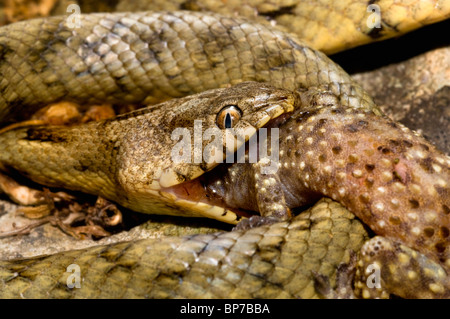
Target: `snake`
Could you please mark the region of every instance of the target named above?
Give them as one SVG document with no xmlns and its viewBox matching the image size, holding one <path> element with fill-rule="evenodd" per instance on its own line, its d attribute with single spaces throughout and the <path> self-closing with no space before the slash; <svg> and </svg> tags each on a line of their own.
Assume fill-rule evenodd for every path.
<svg viewBox="0 0 450 319">
<path fill-rule="evenodd" d="M 373 257 L 377 251 L 387 251 L 388 255 L 376 256 L 386 264 L 396 261 L 383 276 L 393 276 L 403 265 L 407 270 L 397 272 L 424 287 L 422 296 L 415 287 L 407 290 L 404 296 L 448 297 L 448 269 L 449 158 L 421 137 L 384 117 L 367 93 L 349 76 L 322 53 L 310 47 L 296 36 L 264 24 L 219 14 L 182 11 L 162 12 L 91 14 L 81 16 L 82 29 L 74 31 L 69 27 L 66 17 L 54 17 L 15 23 L 0 29 L 1 56 L 0 111 L 3 121 L 19 119 L 26 113 L 43 105 L 64 99 L 89 104 L 102 102 L 153 103 L 173 96 L 181 98 L 110 120 L 67 128 L 30 126 L 13 129 L 0 135 L 2 150 L 0 161 L 3 167 L 12 168 L 44 184 L 97 193 L 139 211 L 153 205 L 153 212 L 181 214 L 177 185 L 196 187 L 200 181 L 213 198 L 218 198 L 227 208 L 182 201 L 183 212 L 194 211 L 198 214 L 233 223 L 239 221 L 239 210 L 260 211 L 263 216 L 287 216 L 292 207 L 305 204 L 324 195 L 339 201 L 380 235 L 390 237 L 388 243 L 377 237 L 365 244 L 362 256 Z M 258 113 L 250 123 L 244 107 L 235 100 L 225 106 L 239 106 L 227 119 L 250 135 L 272 118 L 284 133 L 281 145 L 280 175 L 261 177 L 257 170 L 264 168 L 264 164 L 220 166 L 221 174 L 204 162 L 192 165 L 166 166 L 164 151 L 155 162 L 162 168 L 145 171 L 145 160 L 162 151 L 148 146 L 149 154 L 137 147 L 154 117 L 172 125 L 158 128 L 167 139 L 167 132 L 181 124 L 192 128 L 192 114 L 205 118 L 205 108 L 192 105 L 202 105 L 202 92 L 215 101 L 218 93 L 214 88 L 238 84 L 225 90 L 240 96 L 245 90 L 246 81 L 268 82 L 274 86 L 262 88 L 287 95 L 290 107 L 280 108 L 280 101 L 271 105 L 272 115 Z M 13 291 L 14 284 L 21 291 L 34 275 L 27 276 L 27 268 L 16 271 L 21 262 L 1 262 L 2 291 Z M 236 234 L 250 234 L 289 226 L 285 223 L 256 227 Z M 45 283 L 59 284 L 42 273 L 45 284 L 32 284 L 29 297 L 37 297 L 36 291 L 46 291 Z M 214 108 L 207 118 L 214 123 L 224 108 Z M 35 259 L 37 269 L 45 268 L 51 259 Z M 99 161 L 92 149 L 101 150 L 106 162 Z M 356 285 L 364 296 L 370 293 L 360 285 L 363 279 Z M 421 270 L 414 272 L 408 268 L 418 264 Z M 35 155 L 31 165 L 27 161 L 29 154 Z M 234 100 L 230 98 L 217 98 L 218 102 Z M 222 247 L 212 245 L 214 251 L 220 252 Z M 260 239 L 249 235 L 256 245 Z M 420 252 L 406 253 L 410 247 Z M 294 178 L 291 171 L 300 171 Z M 66 165 L 67 159 L 76 165 Z M 90 256 L 99 256 L 96 250 Z M 61 271 L 53 275 L 60 278 Z"/>
</svg>

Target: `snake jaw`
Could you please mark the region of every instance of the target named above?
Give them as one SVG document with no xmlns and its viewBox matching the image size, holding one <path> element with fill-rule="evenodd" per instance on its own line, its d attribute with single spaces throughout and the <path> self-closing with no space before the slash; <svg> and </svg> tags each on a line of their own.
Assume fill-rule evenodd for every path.
<svg viewBox="0 0 450 319">
<path fill-rule="evenodd" d="M 160 194 L 169 199 L 178 207 L 182 209 L 186 209 L 196 215 L 217 220 L 231 224 L 237 224 L 242 218 L 246 218 L 252 216 L 254 212 L 228 207 L 224 201 L 219 197 L 215 197 L 206 190 L 205 186 L 205 179 L 209 178 L 204 176 L 205 171 L 198 166 L 191 166 L 198 169 L 193 175 L 193 179 L 179 183 L 179 174 L 175 171 L 170 169 L 162 173 L 159 181 L 161 187 Z M 289 96 L 286 100 L 281 100 L 279 104 L 268 105 L 268 109 L 264 111 L 265 115 L 253 122 L 243 121 L 240 122 L 241 127 L 236 127 L 234 134 L 228 130 L 225 131 L 225 135 L 226 147 L 224 147 L 223 157 L 219 159 L 224 160 L 228 152 L 235 153 L 238 148 L 246 146 L 251 137 L 258 133 L 260 128 L 276 127 L 285 120 L 295 107 L 294 99 Z M 208 174 L 214 175 L 214 169 L 221 163 L 218 161 L 206 164 Z"/>
<path fill-rule="evenodd" d="M 243 217 L 242 214 L 236 211 L 233 211 L 220 206 L 212 205 L 202 202 L 195 203 L 187 200 L 179 200 L 175 203 L 181 207 L 185 207 L 191 210 L 198 211 L 202 217 L 214 219 L 223 222 L 236 225 L 243 218 L 247 218 L 247 216 Z"/>
<path fill-rule="evenodd" d="M 243 218 L 250 217 L 252 213 L 242 210 L 228 207 L 222 199 L 208 192 L 205 187 L 205 180 L 208 177 L 200 176 L 198 178 L 166 188 L 163 187 L 160 191 L 161 195 L 168 199 L 180 209 L 187 211 L 191 214 L 196 216 L 210 218 L 231 224 L 236 224 Z M 213 175 L 214 171 L 209 173 Z"/>
<path fill-rule="evenodd" d="M 161 175 L 159 179 L 159 183 L 161 187 L 170 187 L 175 185 L 180 184 L 180 174 L 170 168 L 170 169 L 165 170 Z M 202 175 L 205 172 L 198 166 L 192 166 L 190 171 L 192 179 L 194 179 Z"/>
</svg>

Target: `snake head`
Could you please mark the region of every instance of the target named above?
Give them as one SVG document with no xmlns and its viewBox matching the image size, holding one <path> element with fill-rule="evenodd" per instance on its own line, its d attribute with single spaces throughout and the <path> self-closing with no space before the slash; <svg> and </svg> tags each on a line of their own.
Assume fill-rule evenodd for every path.
<svg viewBox="0 0 450 319">
<path fill-rule="evenodd" d="M 120 138 L 121 142 L 120 150 L 115 161 L 122 164 L 117 175 L 119 183 L 124 189 L 130 200 L 136 203 L 148 193 L 164 198 L 166 204 L 178 209 L 194 211 L 193 215 L 205 216 L 204 212 L 210 210 L 223 214 L 226 209 L 214 203 L 207 197 L 199 179 L 203 174 L 216 168 L 219 164 L 237 160 L 235 156 L 238 150 L 245 150 L 248 141 L 257 134 L 258 130 L 269 125 L 274 121 L 293 112 L 299 102 L 295 92 L 276 88 L 271 85 L 251 82 L 244 82 L 231 87 L 212 90 L 173 101 L 164 102 L 163 107 L 157 106 L 134 112 L 118 118 L 109 124 L 113 126 L 120 122 L 121 132 L 126 127 L 129 131 Z M 142 206 L 135 209 L 142 212 Z M 148 206 L 155 206 L 149 201 Z"/>
<path fill-rule="evenodd" d="M 278 89 L 270 85 L 252 82 L 244 82 L 230 88 L 212 90 L 199 96 L 195 95 L 190 98 L 182 105 L 162 119 L 162 125 L 173 129 L 172 133 L 171 164 L 160 173 L 159 182 L 162 187 L 169 187 L 194 179 L 225 161 L 230 162 L 227 158 L 232 155 L 270 121 L 294 110 L 296 98 L 293 92 L 282 89 Z"/>
</svg>

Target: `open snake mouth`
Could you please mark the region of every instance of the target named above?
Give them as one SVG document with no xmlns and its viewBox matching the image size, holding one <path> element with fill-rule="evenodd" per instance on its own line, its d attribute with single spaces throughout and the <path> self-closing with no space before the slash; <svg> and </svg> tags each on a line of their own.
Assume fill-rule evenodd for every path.
<svg viewBox="0 0 450 319">
<path fill-rule="evenodd" d="M 174 203 L 182 209 L 192 211 L 197 215 L 215 219 L 232 224 L 237 224 L 242 218 L 246 218 L 259 213 L 255 211 L 251 211 L 229 207 L 226 203 L 223 198 L 213 193 L 208 189 L 208 185 L 221 179 L 230 165 L 237 165 L 241 164 L 246 165 L 242 163 L 231 164 L 227 163 L 222 163 L 204 174 L 192 180 L 188 181 L 169 187 L 162 187 L 161 192 L 168 194 L 174 199 Z M 273 128 L 278 127 L 288 119 L 292 114 L 292 112 L 287 112 L 267 122 L 262 128 Z M 247 153 L 249 149 L 249 143 L 248 141 L 241 147 L 245 147 Z M 256 145 L 259 149 L 259 144 Z"/>
</svg>

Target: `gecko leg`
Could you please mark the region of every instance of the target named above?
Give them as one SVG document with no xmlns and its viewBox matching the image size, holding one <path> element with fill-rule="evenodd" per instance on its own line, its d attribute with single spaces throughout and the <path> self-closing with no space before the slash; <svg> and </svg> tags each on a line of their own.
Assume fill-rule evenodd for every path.
<svg viewBox="0 0 450 319">
<path fill-rule="evenodd" d="M 403 298 L 450 298 L 450 277 L 441 265 L 422 254 L 412 249 L 384 237 L 376 236 L 365 243 L 361 250 L 361 254 L 357 266 L 355 278 L 355 293 L 358 297 L 365 298 L 388 298 L 390 293 Z"/>
<path fill-rule="evenodd" d="M 260 214 L 241 221 L 233 230 L 243 230 L 251 228 L 274 223 L 282 220 L 286 220 L 292 217 L 291 211 L 286 204 L 285 196 L 279 176 L 275 173 L 267 173 L 267 161 L 260 161 L 252 166 L 256 196 L 256 199 Z"/>
</svg>

